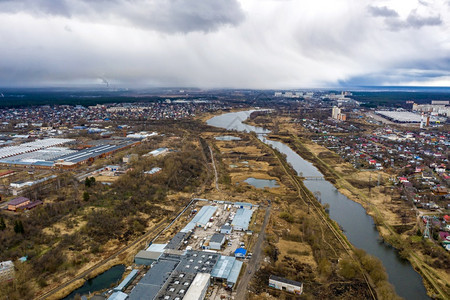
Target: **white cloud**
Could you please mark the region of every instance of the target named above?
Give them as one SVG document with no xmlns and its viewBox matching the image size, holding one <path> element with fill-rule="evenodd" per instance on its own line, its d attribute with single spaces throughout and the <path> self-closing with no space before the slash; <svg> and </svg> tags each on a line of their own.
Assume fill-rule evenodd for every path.
<svg viewBox="0 0 450 300">
<path fill-rule="evenodd" d="M 428 81 L 445 76 L 438 72 L 450 69 L 449 7 L 445 1 L 427 1 L 426 5 L 413 1 L 405 1 L 405 8 L 399 7 L 399 1 L 304 0 L 298 1 L 242 0 L 240 4 L 232 0 L 215 1 L 224 5 L 202 5 L 187 9 L 186 1 L 139 0 L 91 1 L 63 1 L 56 7 L 53 1 L 0 1 L 0 44 L 5 46 L 0 47 L 0 84 L 5 85 L 39 85 L 92 83 L 101 84 L 103 78 L 114 84 L 124 86 L 172 86 L 280 88 L 334 85 L 338 83 L 360 83 L 383 84 L 390 79 L 398 83 Z M 400 30 L 393 30 L 387 20 L 396 19 L 404 25 Z M 431 69 L 437 72 L 422 74 L 407 71 Z M 224 3 L 234 3 L 232 10 L 227 10 Z M 159 11 L 165 11 L 164 15 L 154 15 Z M 405 74 L 399 78 L 391 74 Z M 102 6 L 111 6 L 101 10 Z"/>
</svg>

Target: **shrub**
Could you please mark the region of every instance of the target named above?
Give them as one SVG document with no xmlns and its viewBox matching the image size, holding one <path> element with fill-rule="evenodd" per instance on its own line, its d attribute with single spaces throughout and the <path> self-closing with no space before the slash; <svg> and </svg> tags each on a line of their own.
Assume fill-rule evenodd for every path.
<svg viewBox="0 0 450 300">
<path fill-rule="evenodd" d="M 294 216 L 288 212 L 281 212 L 279 216 L 282 219 L 290 223 L 293 223 L 294 221 Z"/>
<path fill-rule="evenodd" d="M 339 275 L 340 275 L 347 279 L 352 279 L 356 277 L 358 271 L 358 267 L 356 264 L 356 263 L 349 259 L 341 259 L 339 263 Z"/>
</svg>

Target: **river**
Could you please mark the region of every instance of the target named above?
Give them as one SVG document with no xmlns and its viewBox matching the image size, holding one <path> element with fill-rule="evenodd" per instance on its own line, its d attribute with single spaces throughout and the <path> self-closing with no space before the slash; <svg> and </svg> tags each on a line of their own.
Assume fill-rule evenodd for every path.
<svg viewBox="0 0 450 300">
<path fill-rule="evenodd" d="M 415 271 L 407 260 L 402 259 L 394 248 L 382 241 L 371 216 L 367 215 L 365 209 L 358 203 L 351 200 L 342 194 L 329 182 L 325 180 L 305 180 L 304 184 L 312 193 L 316 192 L 320 192 L 322 203 L 328 203 L 330 206 L 330 217 L 334 220 L 339 223 L 348 239 L 355 247 L 363 249 L 368 253 L 380 259 L 385 267 L 389 277 L 389 281 L 394 287 L 397 294 L 406 299 L 430 299 L 427 295 L 421 276 Z M 241 123 L 246 120 L 254 110 L 228 113 L 208 119 L 207 124 L 216 127 L 232 130 L 258 133 L 259 139 L 265 143 L 275 148 L 280 152 L 286 155 L 287 162 L 291 164 L 298 175 L 309 177 L 323 177 L 323 174 L 311 163 L 302 158 L 288 146 L 280 142 L 267 139 L 264 134 L 271 132 L 269 130 Z"/>
</svg>

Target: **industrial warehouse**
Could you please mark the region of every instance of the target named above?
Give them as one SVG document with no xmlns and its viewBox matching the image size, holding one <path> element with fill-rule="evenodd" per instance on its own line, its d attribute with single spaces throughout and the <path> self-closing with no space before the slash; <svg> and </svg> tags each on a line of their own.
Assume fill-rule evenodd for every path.
<svg viewBox="0 0 450 300">
<path fill-rule="evenodd" d="M 424 117 L 424 115 L 418 113 L 406 111 L 383 111 L 375 111 L 375 113 L 391 121 L 398 123 L 423 123 L 421 122 L 434 123 L 445 122 L 445 118 L 433 115 Z"/>
<path fill-rule="evenodd" d="M 215 201 L 210 205 L 205 205 L 197 212 L 196 208 L 190 213 L 194 215 L 190 222 L 168 242 L 161 244 L 153 243 L 148 246 L 146 250 L 141 250 L 134 258 L 135 267 L 149 266 L 151 268 L 136 282 L 132 283 L 138 273 L 135 268 L 114 291 L 108 299 L 128 299 L 132 300 L 149 299 L 174 300 L 189 299 L 203 299 L 212 293 L 215 288 L 216 293 L 230 293 L 236 285 L 245 260 L 249 257 L 243 241 L 244 236 L 252 233 L 247 230 L 253 214 L 258 207 L 248 203 Z M 226 233 L 220 233 L 222 226 L 231 227 Z M 124 292 L 127 286 L 128 293 Z"/>
<path fill-rule="evenodd" d="M 88 148 L 81 150 L 75 150 L 60 146 L 72 144 L 76 141 L 72 139 L 48 138 L 28 143 L 24 143 L 20 145 L 7 147 L 0 149 L 0 164 L 10 167 L 16 167 L 49 168 L 72 168 L 86 163 L 100 157 L 108 156 L 120 150 L 136 145 L 140 142 L 134 139 L 123 139 L 119 140 L 114 143 L 107 143 Z"/>
</svg>

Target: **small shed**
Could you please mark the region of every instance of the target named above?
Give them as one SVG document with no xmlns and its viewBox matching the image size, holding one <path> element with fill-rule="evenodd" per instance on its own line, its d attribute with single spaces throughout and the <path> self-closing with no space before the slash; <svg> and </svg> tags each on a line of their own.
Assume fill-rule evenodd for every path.
<svg viewBox="0 0 450 300">
<path fill-rule="evenodd" d="M 228 225 L 223 225 L 220 229 L 220 233 L 225 234 L 231 234 L 232 232 L 232 226 Z"/>
<path fill-rule="evenodd" d="M 235 257 L 239 257 L 241 258 L 245 257 L 245 256 L 247 252 L 248 251 L 244 248 L 239 248 L 235 250 L 234 255 Z"/>
<path fill-rule="evenodd" d="M 220 250 L 225 241 L 225 235 L 221 233 L 215 233 L 211 238 L 209 243 L 210 249 L 216 250 Z"/>
<path fill-rule="evenodd" d="M 235 201 L 234 206 L 238 208 L 243 208 L 252 209 L 254 205 L 252 203 L 242 202 L 236 202 Z"/>
<path fill-rule="evenodd" d="M 273 288 L 290 292 L 301 295 L 303 291 L 303 283 L 277 276 L 271 275 L 269 278 L 269 283 L 268 285 Z"/>
</svg>

